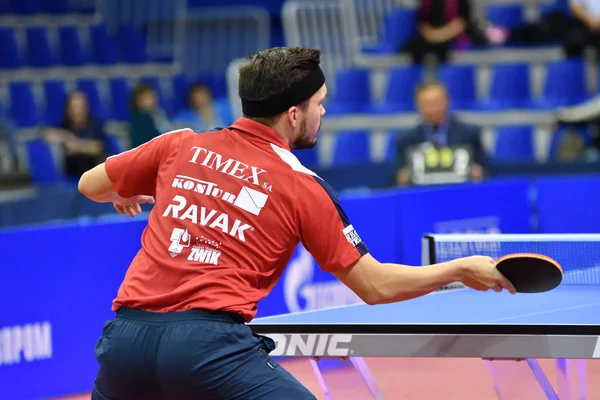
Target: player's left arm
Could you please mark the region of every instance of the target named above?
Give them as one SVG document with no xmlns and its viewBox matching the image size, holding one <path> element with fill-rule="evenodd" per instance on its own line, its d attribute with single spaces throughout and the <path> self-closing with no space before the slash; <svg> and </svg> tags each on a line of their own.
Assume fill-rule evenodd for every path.
<svg viewBox="0 0 600 400">
<path fill-rule="evenodd" d="M 81 193 L 90 199 L 97 202 L 112 202 L 120 213 L 134 215 L 142 211 L 138 204 L 153 203 L 156 189 L 156 180 L 163 156 L 171 147 L 178 137 L 177 132 L 168 132 L 136 148 L 108 158 L 105 162 L 84 173 L 80 179 L 78 188 Z"/>
<path fill-rule="evenodd" d="M 147 195 L 137 195 L 129 197 L 123 197 L 118 194 L 106 171 L 106 165 L 103 163 L 83 174 L 78 185 L 78 189 L 83 195 L 96 202 L 103 203 L 112 203 L 117 211 L 121 214 L 126 214 L 132 217 L 141 213 L 141 204 L 154 204 L 154 197 Z"/>
</svg>

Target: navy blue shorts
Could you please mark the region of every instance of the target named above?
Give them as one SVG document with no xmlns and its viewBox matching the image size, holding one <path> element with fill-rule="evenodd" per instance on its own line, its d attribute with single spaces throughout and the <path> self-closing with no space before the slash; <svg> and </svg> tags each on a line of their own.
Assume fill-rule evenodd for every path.
<svg viewBox="0 0 600 400">
<path fill-rule="evenodd" d="M 314 396 L 288 372 L 268 355 L 274 348 L 274 342 L 269 338 L 257 335 L 234 314 L 201 310 L 167 313 L 155 313 L 131 309 L 120 309 L 115 319 L 107 322 L 96 345 L 95 352 L 100 368 L 94 384 L 92 400 L 125 400 L 144 399 L 179 400 L 196 399 L 211 400 L 242 399 L 247 400 L 260 399 L 315 400 Z"/>
</svg>

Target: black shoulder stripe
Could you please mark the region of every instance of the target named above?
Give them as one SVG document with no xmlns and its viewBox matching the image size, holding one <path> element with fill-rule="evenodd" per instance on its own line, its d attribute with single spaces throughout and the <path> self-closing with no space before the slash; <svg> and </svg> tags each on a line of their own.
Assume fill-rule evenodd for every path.
<svg viewBox="0 0 600 400">
<path fill-rule="evenodd" d="M 325 191 L 334 205 L 343 224 L 344 228 L 346 228 L 351 225 L 350 221 L 339 201 L 337 194 L 333 188 L 324 180 L 317 176 L 313 176 L 316 181 Z M 353 238 L 359 243 L 355 243 L 355 246 L 361 255 L 368 253 L 368 249 L 366 245 L 358 236 L 355 230 L 353 228 L 351 232 L 345 233 L 348 238 L 354 235 Z"/>
</svg>

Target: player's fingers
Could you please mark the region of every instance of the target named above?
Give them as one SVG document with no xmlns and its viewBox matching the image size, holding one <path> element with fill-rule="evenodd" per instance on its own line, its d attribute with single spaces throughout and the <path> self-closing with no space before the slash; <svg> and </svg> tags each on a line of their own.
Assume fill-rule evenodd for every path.
<svg viewBox="0 0 600 400">
<path fill-rule="evenodd" d="M 113 205 L 115 209 L 119 214 L 124 215 L 127 213 L 122 205 L 114 204 Z"/>
<path fill-rule="evenodd" d="M 496 285 L 493 286 L 492 289 L 493 290 L 498 293 L 499 293 L 504 289 L 501 286 L 496 284 Z"/>
<path fill-rule="evenodd" d="M 140 214 L 142 212 L 141 207 L 139 204 L 133 204 L 132 206 L 135 213 L 135 215 Z"/>
<path fill-rule="evenodd" d="M 514 286 L 504 275 L 500 274 L 500 278 L 497 283 L 499 285 L 507 290 L 512 294 L 516 294 L 517 292 Z"/>
<path fill-rule="evenodd" d="M 501 285 L 510 292 L 509 293 L 513 294 L 513 295 L 517 293 L 516 289 L 512 283 L 506 279 L 504 279 L 504 283 Z"/>
<path fill-rule="evenodd" d="M 155 202 L 155 200 L 153 196 L 140 195 L 135 198 L 135 202 L 139 204 L 146 204 L 144 203 L 150 204 L 154 204 Z"/>
</svg>

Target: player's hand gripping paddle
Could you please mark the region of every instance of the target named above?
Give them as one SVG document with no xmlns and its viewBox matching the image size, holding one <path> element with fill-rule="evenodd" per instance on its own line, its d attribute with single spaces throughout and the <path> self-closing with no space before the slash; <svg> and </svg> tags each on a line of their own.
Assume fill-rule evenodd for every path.
<svg viewBox="0 0 600 400">
<path fill-rule="evenodd" d="M 561 267 L 556 261 L 549 257 L 540 254 L 530 253 L 516 253 L 506 255 L 497 260 L 496 267 L 514 286 L 517 292 L 522 293 L 538 293 L 548 291 L 554 289 L 561 283 L 563 276 L 563 272 Z"/>
</svg>

